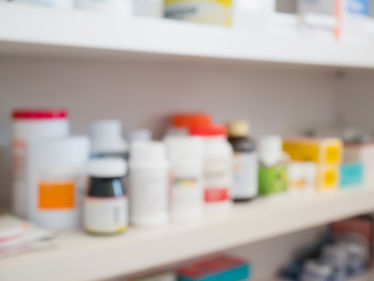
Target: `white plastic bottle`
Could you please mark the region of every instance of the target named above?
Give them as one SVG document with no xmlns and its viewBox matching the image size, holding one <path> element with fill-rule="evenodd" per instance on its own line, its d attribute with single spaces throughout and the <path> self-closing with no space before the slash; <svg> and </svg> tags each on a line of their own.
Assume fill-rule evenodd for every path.
<svg viewBox="0 0 374 281">
<path fill-rule="evenodd" d="M 12 184 L 13 202 L 13 210 L 16 215 L 25 218 L 29 218 L 29 206 L 27 170 L 27 154 L 29 142 L 33 140 L 38 140 L 61 137 L 67 137 L 69 134 L 69 124 L 67 111 L 62 109 L 47 109 L 43 110 L 35 109 L 27 109 L 23 110 L 14 110 L 12 115 L 13 121 L 12 160 L 12 164 L 13 180 Z"/>
<path fill-rule="evenodd" d="M 233 149 L 226 139 L 227 134 L 225 125 L 209 125 L 211 126 L 195 127 L 190 128 L 190 134 L 194 136 L 200 136 L 204 137 L 205 146 L 204 159 L 204 197 L 205 207 L 207 211 L 226 210 L 230 209 L 231 205 L 232 172 Z"/>
<path fill-rule="evenodd" d="M 30 208 L 31 220 L 35 223 L 46 228 L 56 230 L 69 230 L 76 229 L 80 226 L 83 195 L 85 187 L 85 173 L 86 166 L 89 156 L 89 142 L 88 137 L 73 137 L 44 140 L 39 140 L 31 141 L 28 152 L 28 177 L 29 181 L 28 190 L 28 200 L 31 204 Z"/>
<path fill-rule="evenodd" d="M 93 158 L 102 157 L 118 157 L 127 158 L 128 152 L 128 145 L 122 134 L 121 122 L 118 120 L 101 120 L 93 123 L 91 130 L 91 154 Z"/>
<path fill-rule="evenodd" d="M 139 141 L 132 144 L 130 154 L 130 188 L 129 192 L 130 206 L 130 221 L 133 225 L 140 226 L 155 226 L 167 223 L 169 219 L 168 213 L 169 201 L 169 164 L 167 160 L 165 143 L 153 141 Z"/>
<path fill-rule="evenodd" d="M 132 13 L 132 0 L 75 0 L 75 7 L 78 9 L 104 13 L 118 15 L 116 16 L 123 17 L 130 16 Z"/>
<path fill-rule="evenodd" d="M 200 219 L 202 215 L 204 205 L 203 188 L 203 170 L 204 148 L 204 142 L 202 138 L 198 137 L 171 136 L 166 138 L 167 150 L 170 163 L 171 181 L 171 198 L 170 202 L 171 210 L 171 219 L 178 222 L 185 221 L 191 221 Z"/>
</svg>

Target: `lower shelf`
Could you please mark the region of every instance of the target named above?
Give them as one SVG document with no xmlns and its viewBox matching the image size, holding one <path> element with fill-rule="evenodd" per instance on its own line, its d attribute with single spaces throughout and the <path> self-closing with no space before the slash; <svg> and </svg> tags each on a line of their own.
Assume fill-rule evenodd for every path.
<svg viewBox="0 0 374 281">
<path fill-rule="evenodd" d="M 6 258 L 0 262 L 0 280 L 12 281 L 35 280 L 73 281 L 94 280 L 129 274 L 162 266 L 198 256 L 221 251 L 237 246 L 325 224 L 337 220 L 374 211 L 374 189 L 360 189 L 310 195 L 302 197 L 291 196 L 290 194 L 258 199 L 254 202 L 236 205 L 226 214 L 217 214 L 205 217 L 201 222 L 194 224 L 172 224 L 156 229 L 131 229 L 122 236 L 108 237 L 97 237 L 89 236 L 81 232 L 63 233 L 57 235 L 55 248 Z"/>
</svg>

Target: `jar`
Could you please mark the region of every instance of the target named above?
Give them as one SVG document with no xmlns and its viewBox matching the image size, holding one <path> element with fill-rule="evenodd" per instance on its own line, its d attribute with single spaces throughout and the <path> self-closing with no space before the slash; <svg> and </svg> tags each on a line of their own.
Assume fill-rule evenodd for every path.
<svg viewBox="0 0 374 281">
<path fill-rule="evenodd" d="M 139 141 L 132 144 L 130 151 L 130 197 L 130 219 L 131 223 L 137 226 L 153 226 L 167 223 L 169 219 L 168 215 L 169 197 L 169 164 L 166 155 L 166 148 L 164 143 L 155 141 Z"/>
<path fill-rule="evenodd" d="M 18 110 L 14 110 L 12 114 L 13 123 L 12 126 L 12 168 L 13 176 L 12 183 L 13 203 L 12 201 L 13 212 L 17 215 L 24 218 L 29 218 L 29 208 L 30 206 L 28 193 L 27 166 L 28 158 L 27 160 L 28 145 L 29 141 L 51 138 L 67 137 L 69 134 L 69 124 L 67 111 L 62 109 L 22 109 Z"/>
<path fill-rule="evenodd" d="M 228 124 L 229 141 L 232 146 L 234 151 L 233 166 L 233 176 L 232 199 L 237 202 L 250 200 L 256 197 L 258 193 L 258 172 L 257 155 L 254 141 L 249 136 L 249 122 L 242 120 L 233 121 Z"/>
<path fill-rule="evenodd" d="M 204 143 L 202 138 L 198 137 L 191 137 L 175 136 L 173 137 L 167 137 L 166 141 L 169 160 L 170 162 L 171 184 L 171 198 L 170 203 L 171 215 L 171 219 L 178 222 L 183 221 L 191 221 L 201 219 L 204 205 L 203 188 L 203 171 Z"/>
<path fill-rule="evenodd" d="M 91 160 L 88 165 L 88 172 L 89 180 L 87 194 L 84 203 L 84 227 L 87 232 L 93 234 L 105 235 L 121 233 L 127 229 L 128 225 L 128 201 L 125 192 L 122 179 L 125 175 L 127 170 L 125 160 L 118 158 L 103 158 Z"/>
<path fill-rule="evenodd" d="M 193 136 L 200 136 L 204 138 L 204 197 L 205 207 L 207 211 L 228 210 L 231 206 L 232 171 L 232 163 L 233 151 L 231 146 L 226 139 L 227 134 L 225 125 L 212 125 L 208 126 L 194 127 L 190 128 L 190 134 Z"/>
</svg>

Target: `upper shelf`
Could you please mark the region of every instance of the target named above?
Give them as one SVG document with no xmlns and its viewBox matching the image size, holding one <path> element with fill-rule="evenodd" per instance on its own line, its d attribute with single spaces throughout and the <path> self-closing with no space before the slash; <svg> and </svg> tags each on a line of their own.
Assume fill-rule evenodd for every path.
<svg viewBox="0 0 374 281">
<path fill-rule="evenodd" d="M 98 57 L 105 57 L 112 56 L 116 58 L 133 56 L 137 54 L 166 55 L 206 58 L 227 59 L 245 61 L 268 62 L 309 65 L 362 68 L 374 68 L 374 35 L 372 42 L 365 42 L 360 45 L 337 42 L 325 39 L 300 38 L 275 36 L 271 37 L 255 37 L 250 33 L 240 32 L 229 28 L 200 25 L 169 20 L 140 18 L 126 19 L 120 19 L 100 14 L 78 11 L 68 11 L 42 8 L 11 3 L 0 3 L 0 54 L 30 54 L 84 57 L 88 55 Z"/>
<path fill-rule="evenodd" d="M 14 281 L 35 280 L 73 281 L 96 280 L 143 271 L 202 255 L 213 253 L 241 245 L 313 227 L 341 219 L 374 211 L 374 189 L 360 189 L 343 191 L 335 193 L 325 193 L 300 197 L 296 197 L 285 195 L 262 198 L 247 204 L 236 205 L 227 215 L 222 214 L 206 217 L 198 224 L 171 224 L 164 227 L 153 229 L 132 228 L 123 235 L 114 237 L 94 237 L 86 235 L 80 232 L 60 234 L 56 241 L 56 248 L 7 258 L 0 261 L 0 280 Z"/>
</svg>

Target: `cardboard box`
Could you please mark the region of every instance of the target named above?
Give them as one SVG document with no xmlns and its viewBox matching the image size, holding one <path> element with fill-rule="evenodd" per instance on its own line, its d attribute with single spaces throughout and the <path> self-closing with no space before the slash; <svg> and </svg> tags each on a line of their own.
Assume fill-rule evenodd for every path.
<svg viewBox="0 0 374 281">
<path fill-rule="evenodd" d="M 343 152 L 343 145 L 341 140 L 337 138 L 285 138 L 283 141 L 283 150 L 288 154 L 291 159 L 295 161 L 308 162 L 314 162 L 320 164 L 338 164 L 342 162 Z"/>
</svg>

